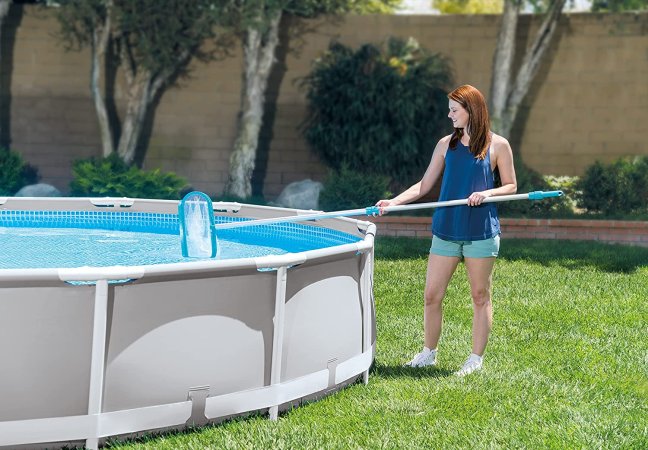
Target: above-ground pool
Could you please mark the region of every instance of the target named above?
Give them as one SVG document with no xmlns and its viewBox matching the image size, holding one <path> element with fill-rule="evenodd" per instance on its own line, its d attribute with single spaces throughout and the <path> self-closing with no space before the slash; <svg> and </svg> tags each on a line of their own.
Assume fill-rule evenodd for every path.
<svg viewBox="0 0 648 450">
<path fill-rule="evenodd" d="M 254 411 L 266 412 L 275 420 L 279 410 L 336 390 L 360 377 L 366 382 L 374 354 L 375 326 L 372 289 L 374 224 L 345 218 L 227 229 L 218 232 L 220 253 L 216 259 L 182 258 L 178 229 L 177 202 L 133 199 L 78 199 L 0 198 L 0 352 L 0 447 L 49 448 L 75 444 L 95 448 L 106 438 L 203 424 Z M 306 211 L 214 202 L 216 223 L 295 215 Z"/>
</svg>

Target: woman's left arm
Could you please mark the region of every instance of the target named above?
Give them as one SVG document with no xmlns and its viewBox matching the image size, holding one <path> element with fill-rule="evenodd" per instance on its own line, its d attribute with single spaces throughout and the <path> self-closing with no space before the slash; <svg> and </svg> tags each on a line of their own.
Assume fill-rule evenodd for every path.
<svg viewBox="0 0 648 450">
<path fill-rule="evenodd" d="M 517 190 L 517 185 L 515 171 L 514 167 L 512 150 L 508 141 L 499 135 L 493 139 L 493 155 L 495 164 L 495 168 L 499 170 L 501 185 L 500 187 L 479 192 L 475 192 L 468 197 L 468 205 L 473 206 L 481 204 L 484 199 L 493 196 L 515 194 Z"/>
</svg>

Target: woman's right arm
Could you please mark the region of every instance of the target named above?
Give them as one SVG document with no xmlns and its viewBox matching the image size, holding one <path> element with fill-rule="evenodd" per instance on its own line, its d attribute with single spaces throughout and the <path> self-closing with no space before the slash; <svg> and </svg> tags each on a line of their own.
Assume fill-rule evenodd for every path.
<svg viewBox="0 0 648 450">
<path fill-rule="evenodd" d="M 444 169 L 445 153 L 447 149 L 450 136 L 446 136 L 439 141 L 435 148 L 429 165 L 421 180 L 397 196 L 389 200 L 385 199 L 377 201 L 376 206 L 380 207 L 401 205 L 409 203 L 422 197 L 430 191 L 441 175 Z"/>
</svg>

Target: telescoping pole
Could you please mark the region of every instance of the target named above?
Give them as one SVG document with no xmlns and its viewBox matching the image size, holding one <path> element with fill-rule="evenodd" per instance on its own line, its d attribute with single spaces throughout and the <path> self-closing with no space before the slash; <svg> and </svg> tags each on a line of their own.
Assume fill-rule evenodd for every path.
<svg viewBox="0 0 648 450">
<path fill-rule="evenodd" d="M 214 225 L 215 229 L 225 229 L 281 223 L 308 221 L 339 217 L 344 217 L 366 215 L 370 215 L 377 216 L 380 212 L 380 207 L 374 206 L 366 207 L 366 208 L 298 215 L 283 217 L 223 223 Z M 515 200 L 538 200 L 555 197 L 559 197 L 563 195 L 563 191 L 535 191 L 531 193 L 495 196 L 484 199 L 484 203 L 512 201 Z M 384 212 L 391 212 L 424 209 L 463 205 L 468 205 L 468 199 L 459 199 L 447 201 L 412 204 L 383 207 Z"/>
<path fill-rule="evenodd" d="M 547 198 L 558 197 L 564 195 L 562 191 L 535 191 L 530 193 L 494 196 L 484 199 L 483 203 L 490 203 L 511 201 L 518 200 L 539 200 Z M 448 201 L 423 203 L 382 207 L 385 212 L 392 212 L 433 208 L 464 205 L 468 205 L 468 198 Z M 368 215 L 374 215 L 380 213 L 380 208 L 376 206 L 367 208 Z"/>
</svg>

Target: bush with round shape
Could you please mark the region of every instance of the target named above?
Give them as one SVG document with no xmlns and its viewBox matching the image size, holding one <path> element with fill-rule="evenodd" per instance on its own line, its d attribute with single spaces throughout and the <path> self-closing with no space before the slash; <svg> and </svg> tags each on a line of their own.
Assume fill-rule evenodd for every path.
<svg viewBox="0 0 648 450">
<path fill-rule="evenodd" d="M 448 60 L 439 54 L 433 54 L 420 47 L 416 40 L 389 38 L 383 46 L 367 44 L 355 50 L 338 43 L 332 43 L 327 52 L 315 62 L 312 72 L 302 80 L 302 86 L 306 87 L 310 113 L 302 126 L 302 131 L 311 147 L 329 167 L 339 170 L 344 166 L 353 171 L 388 176 L 402 187 L 421 177 L 430 160 L 433 149 L 439 138 L 451 131 L 447 115 L 447 92 L 452 83 L 452 74 Z"/>
<path fill-rule="evenodd" d="M 606 216 L 610 216 L 648 212 L 648 156 L 638 156 L 633 158 L 621 158 L 607 165 L 598 161 L 588 168 L 578 183 L 580 194 L 578 205 L 589 212 L 602 213 Z"/>
<path fill-rule="evenodd" d="M 128 166 L 117 154 L 104 158 L 94 158 L 76 161 L 73 165 L 73 179 L 70 185 L 71 195 L 76 196 L 102 197 L 107 196 L 160 199 L 180 199 L 183 193 L 187 192 L 189 187 L 186 180 L 171 172 L 163 172 L 158 169 L 148 171 L 140 169 L 134 166 Z"/>
<path fill-rule="evenodd" d="M 25 162 L 20 154 L 9 149 L 4 148 L 0 148 L 0 196 L 9 196 L 13 195 L 23 187 L 37 182 L 39 178 L 38 172 L 36 168 Z"/>
<path fill-rule="evenodd" d="M 378 200 L 382 198 L 388 198 L 392 195 L 388 190 L 389 178 L 385 176 L 375 175 L 351 170 L 347 167 L 343 167 L 338 171 L 331 171 L 324 184 L 323 190 L 320 192 L 319 203 L 320 208 L 326 211 L 332 211 L 362 208 L 373 205 Z"/>
</svg>

